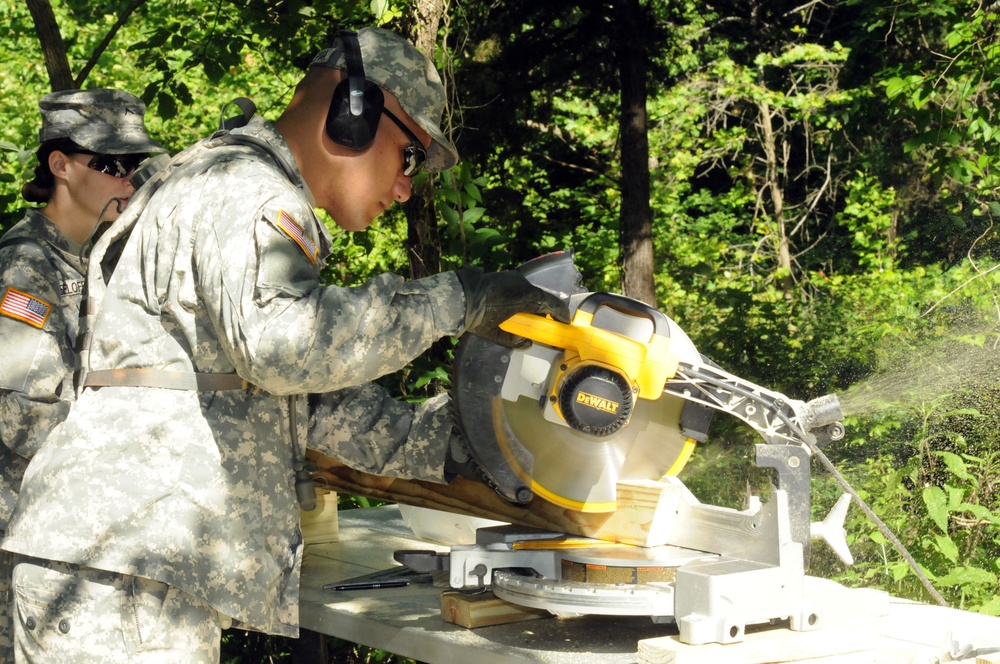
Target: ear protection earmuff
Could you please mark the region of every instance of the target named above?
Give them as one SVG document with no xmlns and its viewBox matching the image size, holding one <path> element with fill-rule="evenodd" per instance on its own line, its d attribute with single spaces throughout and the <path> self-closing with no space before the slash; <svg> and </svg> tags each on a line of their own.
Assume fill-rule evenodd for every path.
<svg viewBox="0 0 1000 664">
<path fill-rule="evenodd" d="M 379 86 L 365 78 L 361 51 L 356 32 L 341 30 L 336 33 L 335 38 L 340 38 L 343 44 L 346 62 L 346 77 L 335 87 L 325 125 L 326 133 L 335 143 L 353 150 L 362 150 L 370 146 L 375 137 L 384 105 L 384 94 Z"/>
</svg>

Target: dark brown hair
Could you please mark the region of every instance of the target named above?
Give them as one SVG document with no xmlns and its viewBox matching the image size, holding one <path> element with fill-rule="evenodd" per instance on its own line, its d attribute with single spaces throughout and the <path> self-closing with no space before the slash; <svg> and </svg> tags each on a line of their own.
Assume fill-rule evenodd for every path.
<svg viewBox="0 0 1000 664">
<path fill-rule="evenodd" d="M 28 202 L 42 204 L 50 202 L 54 192 L 55 181 L 54 176 L 49 167 L 48 162 L 49 156 L 55 151 L 60 151 L 66 154 L 80 153 L 83 149 L 70 139 L 66 138 L 60 138 L 44 142 L 39 147 L 36 153 L 38 164 L 34 170 L 34 178 L 23 185 L 21 192 L 23 198 Z"/>
</svg>

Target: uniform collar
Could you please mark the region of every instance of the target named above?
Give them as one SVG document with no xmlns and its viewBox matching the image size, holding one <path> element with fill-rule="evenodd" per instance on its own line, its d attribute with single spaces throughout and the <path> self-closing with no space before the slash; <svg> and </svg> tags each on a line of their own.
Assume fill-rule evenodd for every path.
<svg viewBox="0 0 1000 664">
<path fill-rule="evenodd" d="M 44 214 L 44 209 L 38 208 L 29 208 L 26 213 L 25 222 L 21 230 L 22 234 L 44 241 L 58 249 L 73 255 L 83 255 L 84 245 L 69 238 L 49 219 Z"/>
<path fill-rule="evenodd" d="M 294 174 L 293 184 L 301 189 L 312 207 L 316 205 L 314 197 L 299 169 L 294 156 L 284 139 L 273 124 L 260 115 L 254 115 L 245 126 L 232 130 L 232 134 L 243 134 L 255 137 L 270 144 L 275 151 L 283 157 L 291 168 Z"/>
</svg>

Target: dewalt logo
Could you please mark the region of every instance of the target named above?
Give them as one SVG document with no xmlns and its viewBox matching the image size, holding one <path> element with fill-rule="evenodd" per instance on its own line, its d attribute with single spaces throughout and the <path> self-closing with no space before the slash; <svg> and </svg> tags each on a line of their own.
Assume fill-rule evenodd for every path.
<svg viewBox="0 0 1000 664">
<path fill-rule="evenodd" d="M 580 404 L 605 412 L 612 414 L 616 414 L 621 403 L 581 391 L 577 395 L 576 401 Z"/>
</svg>

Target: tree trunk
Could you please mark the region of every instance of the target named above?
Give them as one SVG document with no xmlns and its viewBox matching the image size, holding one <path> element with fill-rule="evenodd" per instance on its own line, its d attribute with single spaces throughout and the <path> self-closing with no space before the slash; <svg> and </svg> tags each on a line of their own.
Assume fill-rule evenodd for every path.
<svg viewBox="0 0 1000 664">
<path fill-rule="evenodd" d="M 784 203 L 777 160 L 776 140 L 773 129 L 771 109 L 766 100 L 762 100 L 758 103 L 766 163 L 766 181 L 765 185 L 769 190 L 772 206 L 772 217 L 775 223 L 777 259 L 778 266 L 784 273 L 781 283 L 786 296 L 791 294 L 794 283 L 792 276 L 791 252 L 784 214 Z"/>
<path fill-rule="evenodd" d="M 416 279 L 435 274 L 441 270 L 441 260 L 440 239 L 434 202 L 434 179 L 428 176 L 419 187 L 414 187 L 410 200 L 403 206 L 407 220 L 408 256 L 410 268 L 410 277 Z M 416 46 L 433 61 L 435 55 L 438 31 L 444 9 L 444 0 L 416 0 L 413 4 L 411 36 Z"/>
<path fill-rule="evenodd" d="M 655 292 L 650 195 L 649 154 L 646 103 L 647 99 L 646 80 L 646 64 L 643 11 L 639 0 L 624 0 L 622 4 L 621 33 L 616 41 L 621 85 L 621 107 L 620 124 L 622 173 L 621 192 L 622 196 L 620 226 L 624 294 L 653 306 L 658 306 Z"/>
<path fill-rule="evenodd" d="M 67 90 L 75 87 L 65 45 L 49 0 L 27 0 L 27 5 L 32 17 L 42 50 L 51 86 L 53 91 Z"/>
<path fill-rule="evenodd" d="M 410 279 L 417 279 L 441 272 L 441 263 L 440 240 L 437 226 L 434 199 L 434 181 L 428 176 L 419 187 L 414 187 L 411 198 L 404 206 L 407 222 L 408 259 L 410 268 Z"/>
</svg>

